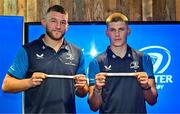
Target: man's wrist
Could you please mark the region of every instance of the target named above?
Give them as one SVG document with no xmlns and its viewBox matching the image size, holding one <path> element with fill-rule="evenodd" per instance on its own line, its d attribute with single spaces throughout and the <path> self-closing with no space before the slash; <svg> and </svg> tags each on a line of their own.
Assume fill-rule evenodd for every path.
<svg viewBox="0 0 180 114">
<path fill-rule="evenodd" d="M 93 92 L 99 94 L 103 93 L 102 92 L 102 89 L 97 89 L 95 86 Z"/>
<path fill-rule="evenodd" d="M 150 90 L 151 88 L 152 87 L 148 85 L 145 89 L 144 87 L 143 90 Z"/>
</svg>

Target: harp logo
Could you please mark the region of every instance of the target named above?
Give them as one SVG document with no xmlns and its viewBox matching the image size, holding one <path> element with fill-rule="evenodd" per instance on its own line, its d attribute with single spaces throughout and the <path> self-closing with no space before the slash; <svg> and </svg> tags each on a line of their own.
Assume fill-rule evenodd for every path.
<svg viewBox="0 0 180 114">
<path fill-rule="evenodd" d="M 151 57 L 153 65 L 153 68 L 155 76 L 156 83 L 157 85 L 156 84 L 157 89 L 162 89 L 164 88 L 166 84 L 170 84 L 173 83 L 173 79 L 172 75 L 167 72 L 169 71 L 167 71 L 171 62 L 171 54 L 169 50 L 164 47 L 160 46 L 149 46 L 142 48 L 138 51 L 141 51 L 148 54 Z"/>
</svg>

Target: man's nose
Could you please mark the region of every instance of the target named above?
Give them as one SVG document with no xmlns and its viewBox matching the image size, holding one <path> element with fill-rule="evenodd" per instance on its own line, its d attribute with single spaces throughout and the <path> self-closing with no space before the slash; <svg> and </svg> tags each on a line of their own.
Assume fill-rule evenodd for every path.
<svg viewBox="0 0 180 114">
<path fill-rule="evenodd" d="M 56 22 L 56 27 L 59 28 L 61 28 L 62 25 L 59 21 L 57 24 Z"/>
<path fill-rule="evenodd" d="M 116 36 L 119 36 L 120 35 L 120 31 L 118 30 L 116 30 L 115 33 Z"/>
</svg>

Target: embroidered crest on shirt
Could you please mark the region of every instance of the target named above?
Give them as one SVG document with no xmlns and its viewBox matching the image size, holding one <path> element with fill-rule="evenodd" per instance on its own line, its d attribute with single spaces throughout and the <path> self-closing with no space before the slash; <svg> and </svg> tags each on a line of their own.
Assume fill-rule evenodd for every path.
<svg viewBox="0 0 180 114">
<path fill-rule="evenodd" d="M 75 64 L 70 61 L 71 62 L 67 62 L 64 64 L 68 65 L 75 66 L 77 65 Z"/>
<path fill-rule="evenodd" d="M 68 52 L 65 58 L 67 60 L 71 60 L 69 62 L 65 62 L 66 65 L 76 66 L 76 64 L 72 62 L 74 59 L 73 55 L 69 53 Z"/>
<path fill-rule="evenodd" d="M 41 54 L 36 54 L 36 59 L 44 59 L 44 54 L 43 53 Z"/>
<path fill-rule="evenodd" d="M 74 58 L 72 54 L 68 53 L 67 52 L 67 56 L 66 59 L 69 60 L 74 60 Z"/>
<path fill-rule="evenodd" d="M 105 64 L 104 69 L 105 67 L 105 71 L 110 71 L 111 69 L 111 65 L 107 66 Z"/>
<path fill-rule="evenodd" d="M 130 68 L 133 69 L 137 70 L 139 67 L 139 62 L 138 61 L 134 61 L 130 63 Z"/>
</svg>

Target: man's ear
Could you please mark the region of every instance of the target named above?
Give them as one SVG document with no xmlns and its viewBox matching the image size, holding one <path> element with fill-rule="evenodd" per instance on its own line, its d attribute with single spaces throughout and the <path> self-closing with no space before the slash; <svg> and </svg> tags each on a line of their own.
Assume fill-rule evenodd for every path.
<svg viewBox="0 0 180 114">
<path fill-rule="evenodd" d="M 41 22 L 42 25 L 45 29 L 46 27 L 46 19 L 42 19 Z"/>
<path fill-rule="evenodd" d="M 68 30 L 69 26 L 69 24 L 67 24 L 66 31 Z"/>
<path fill-rule="evenodd" d="M 106 36 L 110 37 L 109 36 L 109 33 L 107 29 L 106 30 Z"/>
<path fill-rule="evenodd" d="M 131 31 L 131 30 L 128 25 L 128 33 L 126 34 L 130 35 Z"/>
</svg>

